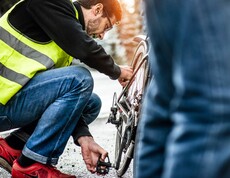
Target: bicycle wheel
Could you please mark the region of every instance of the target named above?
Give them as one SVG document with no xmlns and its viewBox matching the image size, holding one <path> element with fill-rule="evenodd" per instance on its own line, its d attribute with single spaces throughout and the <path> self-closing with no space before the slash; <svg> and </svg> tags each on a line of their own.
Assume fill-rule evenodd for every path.
<svg viewBox="0 0 230 178">
<path fill-rule="evenodd" d="M 131 81 L 131 84 L 127 92 L 127 99 L 128 99 L 130 104 L 132 105 L 135 101 L 136 98 L 143 95 L 148 79 L 149 69 L 148 60 L 146 55 L 147 53 L 147 46 L 146 41 L 141 41 L 138 46 L 132 62 L 132 66 L 134 70 L 134 72 L 137 71 L 134 78 L 133 77 L 133 81 Z"/>
<path fill-rule="evenodd" d="M 131 113 L 127 119 L 125 115 L 122 115 L 122 108 L 119 115 L 119 119 L 120 123 L 117 129 L 115 152 L 115 167 L 117 170 L 117 176 L 121 177 L 128 169 L 133 157 L 134 151 L 135 140 L 137 121 L 138 120 L 140 107 L 136 108 L 136 104 L 134 109 Z M 133 108 L 137 98 L 140 102 L 148 79 L 148 64 L 146 55 L 148 51 L 146 41 L 141 41 L 138 45 L 133 58 L 132 65 L 134 72 L 135 77 L 131 81 L 126 93 L 124 95 L 124 100 L 129 104 L 129 108 Z"/>
</svg>

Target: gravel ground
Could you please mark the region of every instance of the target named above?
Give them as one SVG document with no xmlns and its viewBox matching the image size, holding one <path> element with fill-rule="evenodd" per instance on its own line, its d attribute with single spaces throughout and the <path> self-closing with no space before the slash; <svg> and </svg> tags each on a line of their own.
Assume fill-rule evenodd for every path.
<svg viewBox="0 0 230 178">
<path fill-rule="evenodd" d="M 96 142 L 109 152 L 110 161 L 113 162 L 114 158 L 114 153 L 115 137 L 116 131 L 115 127 L 111 124 L 106 124 L 107 118 L 108 117 L 112 101 L 112 97 L 114 92 L 119 93 L 121 88 L 117 81 L 112 81 L 106 76 L 95 71 L 92 71 L 92 74 L 95 80 L 95 87 L 94 92 L 100 96 L 102 100 L 102 107 L 101 111 L 97 120 L 89 126 L 92 134 Z M 91 173 L 87 171 L 86 167 L 82 159 L 80 148 L 73 144 L 72 139 L 70 139 L 63 154 L 60 158 L 57 168 L 63 172 L 75 175 L 79 178 L 117 178 L 116 173 L 114 169 L 111 169 L 109 173 L 105 176 L 99 176 L 95 174 L 91 174 Z M 0 168 L 0 178 L 11 178 L 10 174 Z M 129 178 L 133 177 L 132 170 L 132 164 L 126 174 L 122 178 Z M 6 134 L 0 134 L 0 136 L 6 136 Z"/>
</svg>

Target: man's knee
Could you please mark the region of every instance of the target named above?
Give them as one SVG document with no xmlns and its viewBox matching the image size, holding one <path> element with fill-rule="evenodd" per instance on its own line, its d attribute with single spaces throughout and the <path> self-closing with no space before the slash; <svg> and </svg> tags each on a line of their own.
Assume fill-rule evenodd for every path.
<svg viewBox="0 0 230 178">
<path fill-rule="evenodd" d="M 74 78 L 75 78 L 78 84 L 80 83 L 83 89 L 84 88 L 90 90 L 92 91 L 90 92 L 92 92 L 94 84 L 93 78 L 89 70 L 83 67 L 72 66 L 71 69 L 74 74 Z"/>
</svg>

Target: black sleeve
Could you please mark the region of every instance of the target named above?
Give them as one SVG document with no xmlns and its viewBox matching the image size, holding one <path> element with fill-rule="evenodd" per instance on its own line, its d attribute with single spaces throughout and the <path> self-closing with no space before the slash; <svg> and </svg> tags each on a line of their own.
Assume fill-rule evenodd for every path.
<svg viewBox="0 0 230 178">
<path fill-rule="evenodd" d="M 78 139 L 79 138 L 82 136 L 88 136 L 92 137 L 92 136 L 89 130 L 88 126 L 84 120 L 80 118 L 80 120 L 79 120 L 77 125 L 74 130 L 72 134 L 74 141 L 75 144 L 79 146 Z"/>
<path fill-rule="evenodd" d="M 75 13 L 72 2 L 69 0 L 28 0 L 27 10 L 32 17 L 36 22 L 52 40 L 58 44 L 64 51 L 75 58 L 79 59 L 83 62 L 89 66 L 98 70 L 98 71 L 110 76 L 111 79 L 117 79 L 121 73 L 119 66 L 117 66 L 111 56 L 106 53 L 103 48 L 99 45 L 90 37 L 87 34 L 82 28 L 82 26 L 76 18 Z"/>
</svg>

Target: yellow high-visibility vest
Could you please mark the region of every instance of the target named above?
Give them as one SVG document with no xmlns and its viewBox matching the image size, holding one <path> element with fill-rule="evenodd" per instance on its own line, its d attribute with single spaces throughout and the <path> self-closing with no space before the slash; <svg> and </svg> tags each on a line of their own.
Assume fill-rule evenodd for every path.
<svg viewBox="0 0 230 178">
<path fill-rule="evenodd" d="M 0 18 L 0 103 L 4 105 L 34 76 L 38 72 L 48 70 L 48 69 L 62 67 L 70 65 L 73 59 L 73 57 L 69 55 L 64 51 L 53 41 L 46 43 L 40 43 L 34 41 L 22 34 L 17 31 L 9 24 L 7 19 L 9 14 L 17 4 L 13 7 Z M 78 20 L 78 13 L 76 9 L 73 4 L 76 13 L 76 17 Z"/>
</svg>

